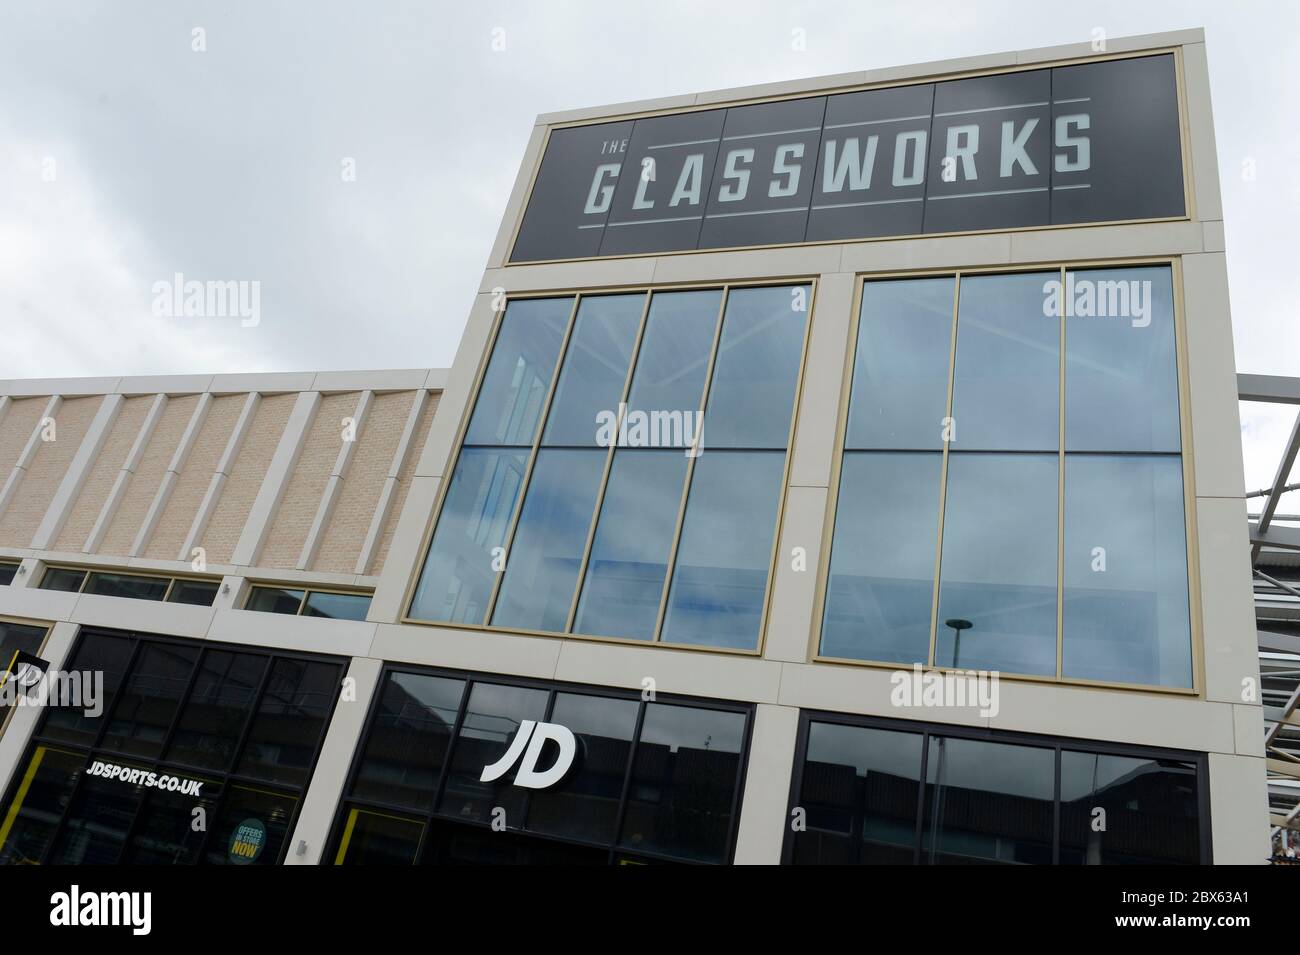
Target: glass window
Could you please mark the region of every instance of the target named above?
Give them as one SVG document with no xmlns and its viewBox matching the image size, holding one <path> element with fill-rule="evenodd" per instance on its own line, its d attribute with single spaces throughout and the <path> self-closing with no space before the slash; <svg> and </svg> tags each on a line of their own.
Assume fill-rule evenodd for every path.
<svg viewBox="0 0 1300 955">
<path fill-rule="evenodd" d="M 16 653 L 21 652 L 34 655 L 38 654 L 44 642 L 47 631 L 45 627 L 17 624 L 0 620 L 0 675 L 9 671 Z"/>
<path fill-rule="evenodd" d="M 1057 525 L 1058 465 L 1056 456 L 1015 454 L 950 454 L 948 466 L 935 662 L 942 666 L 1052 675 L 1056 673 Z"/>
<path fill-rule="evenodd" d="M 77 569 L 52 567 L 46 569 L 38 589 L 67 592 L 79 592 L 87 572 Z"/>
<path fill-rule="evenodd" d="M 507 560 L 505 575 L 492 617 L 492 625 L 564 632 L 607 455 L 605 450 L 546 449 L 539 453 Z"/>
<path fill-rule="evenodd" d="M 953 314 L 956 284 L 952 277 L 865 282 L 863 290 L 845 448 L 940 449 L 943 443 L 943 420 L 946 414 Z"/>
<path fill-rule="evenodd" d="M 645 331 L 638 355 L 628 404 L 629 412 L 639 411 L 647 415 L 657 411 L 682 414 L 691 416 L 692 434 L 701 404 L 702 393 L 721 305 L 722 291 L 707 290 L 653 293 Z"/>
<path fill-rule="evenodd" d="M 15 563 L 0 562 L 0 586 L 6 586 L 11 584 L 15 576 L 20 565 Z"/>
<path fill-rule="evenodd" d="M 1067 455 L 1065 466 L 1065 538 L 1062 670 L 1065 677 L 1190 688 L 1192 680 L 1182 459 L 1177 456 Z"/>
<path fill-rule="evenodd" d="M 410 616 L 420 620 L 483 623 L 497 571 L 501 568 L 500 553 L 520 490 L 527 462 L 527 452 L 464 448 L 459 456 L 411 606 Z"/>
<path fill-rule="evenodd" d="M 794 836 L 794 864 L 913 864 L 914 857 L 923 736 L 918 733 L 905 733 L 817 722 L 811 723 L 798 803 L 805 811 L 806 829 Z"/>
<path fill-rule="evenodd" d="M 86 763 L 84 755 L 38 745 L 18 781 L 16 790 L 0 824 L 0 865 L 39 864 L 49 848 L 59 821 L 66 809 L 74 787 Z"/>
<path fill-rule="evenodd" d="M 1172 280 L 1169 267 L 1077 271 L 1066 273 L 1066 324 L 1065 413 L 1067 450 L 1176 452 L 1181 449 Z"/>
<path fill-rule="evenodd" d="M 857 453 L 845 453 L 842 465 L 820 651 L 824 656 L 904 663 L 928 661 L 942 457 L 939 453 Z"/>
<path fill-rule="evenodd" d="M 481 782 L 480 777 L 484 768 L 497 762 L 505 753 L 524 719 L 544 721 L 548 696 L 548 691 L 515 686 L 475 682 L 472 688 L 463 722 L 459 731 L 444 793 L 439 806 L 441 812 L 456 818 L 474 821 L 487 821 L 495 808 L 503 809 L 505 826 L 512 828 L 522 828 L 525 790 L 513 786 L 515 767 L 494 782 Z"/>
<path fill-rule="evenodd" d="M 706 450 L 696 459 L 661 640 L 665 642 L 745 649 L 757 647 L 784 468 L 783 453 Z"/>
<path fill-rule="evenodd" d="M 95 776 L 85 776 L 81 781 L 47 862 L 58 865 L 110 865 L 118 862 L 130 827 L 146 790 L 143 784 Z M 141 766 L 122 764 L 126 769 L 145 770 Z"/>
<path fill-rule="evenodd" d="M 274 663 L 257 712 L 253 719 L 237 770 L 239 774 L 275 782 L 306 786 L 310 768 L 319 747 L 325 726 L 333 711 L 342 673 L 338 665 L 291 658 L 279 658 Z"/>
<path fill-rule="evenodd" d="M 922 835 L 922 860 L 928 864 L 1002 863 L 1007 864 L 1051 864 L 1053 855 L 1055 753 L 1052 749 L 1013 745 L 931 735 L 927 762 Z"/>
<path fill-rule="evenodd" d="M 155 789 L 149 789 L 123 863 L 137 865 L 197 865 L 206 831 L 194 829 L 195 809 L 202 809 L 208 820 L 215 820 L 221 784 L 213 779 L 187 776 L 203 783 L 200 792 L 195 794 Z"/>
<path fill-rule="evenodd" d="M 543 299 L 516 299 L 508 303 L 465 439 L 466 444 L 527 446 L 532 444 L 550 385 L 573 304 L 573 297 Z"/>
<path fill-rule="evenodd" d="M 370 595 L 317 592 L 313 591 L 308 594 L 302 609 L 302 615 L 307 616 L 360 621 L 365 621 L 371 601 Z"/>
<path fill-rule="evenodd" d="M 1048 283 L 1059 283 L 1060 272 L 963 276 L 960 285 L 952 416 L 955 424 L 951 438 L 954 448 L 984 450 L 1057 450 L 1059 446 L 1060 318 L 1050 300 Z"/>
<path fill-rule="evenodd" d="M 90 594 L 148 600 L 161 601 L 166 594 L 170 581 L 166 578 L 159 578 L 107 573 L 91 572 L 83 593 Z"/>
<path fill-rule="evenodd" d="M 639 701 L 560 692 L 555 699 L 549 722 L 561 724 L 573 732 L 577 740 L 577 752 L 573 766 L 562 785 L 533 792 L 529 803 L 527 826 L 531 830 L 592 842 L 611 843 L 617 834 L 618 816 L 639 706 Z"/>
<path fill-rule="evenodd" d="M 656 703 L 647 704 L 635 757 L 620 845 L 635 851 L 654 852 L 703 861 L 725 862 L 746 720 L 740 713 Z"/>
<path fill-rule="evenodd" d="M 91 745 L 97 736 L 103 713 L 109 712 L 132 657 L 133 643 L 126 639 L 98 634 L 82 637 L 75 650 L 73 660 L 66 668 L 68 672 L 103 674 L 103 688 L 98 710 L 91 707 L 47 707 L 42 732 L 45 736 L 64 742 L 80 745 Z"/>
<path fill-rule="evenodd" d="M 1060 860 L 1062 864 L 1197 864 L 1201 858 L 1196 764 L 1189 761 L 1127 757 L 1063 750 L 1061 754 Z"/>
<path fill-rule="evenodd" d="M 173 583 L 166 601 L 174 603 L 203 606 L 211 606 L 218 591 L 219 583 L 215 581 L 202 581 L 177 578 Z"/>
<path fill-rule="evenodd" d="M 206 864 L 221 865 L 275 865 L 278 861 L 297 807 L 297 798 L 289 795 L 233 784 L 218 818 L 210 823 L 212 829 L 205 855 Z"/>
<path fill-rule="evenodd" d="M 271 587 L 253 587 L 244 609 L 249 610 L 282 614 L 297 615 L 306 591 Z"/>
<path fill-rule="evenodd" d="M 621 449 L 616 451 L 598 522 L 574 627 L 576 633 L 644 640 L 653 640 L 687 463 L 684 453 L 676 450 Z"/>
<path fill-rule="evenodd" d="M 194 667 L 198 654 L 197 648 L 168 643 L 155 643 L 143 646 L 129 676 L 117 697 L 107 729 L 99 745 L 112 751 L 144 757 L 158 756 Z"/>
<path fill-rule="evenodd" d="M 215 770 L 227 770 L 234 756 L 234 751 L 255 700 L 267 663 L 264 656 L 209 649 L 204 654 L 193 686 L 183 708 L 167 752 L 168 760 Z"/>
<path fill-rule="evenodd" d="M 415 864 L 425 826 L 424 821 L 391 814 L 353 808 L 349 813 L 342 840 L 335 861 L 336 865 L 408 865 Z"/>
<path fill-rule="evenodd" d="M 629 365 L 645 301 L 645 293 L 629 295 L 589 296 L 581 300 L 550 410 L 542 443 L 546 445 L 594 446 L 597 442 L 598 415 L 605 412 L 615 416 L 622 398 Z"/>
<path fill-rule="evenodd" d="M 425 810 L 430 808 L 449 745 L 464 689 L 464 681 L 418 674 L 394 672 L 388 675 L 380 702 L 367 734 L 364 752 L 351 790 L 354 797 Z"/>
<path fill-rule="evenodd" d="M 728 292 L 726 308 L 705 418 L 705 445 L 714 448 L 786 448 L 801 360 L 805 325 L 811 294 L 810 286 L 781 287 L 732 289 Z"/>
</svg>

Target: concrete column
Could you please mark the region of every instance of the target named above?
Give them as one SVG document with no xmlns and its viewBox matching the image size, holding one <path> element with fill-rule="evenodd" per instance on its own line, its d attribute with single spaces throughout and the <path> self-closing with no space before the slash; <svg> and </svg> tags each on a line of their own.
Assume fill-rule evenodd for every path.
<svg viewBox="0 0 1300 955">
<path fill-rule="evenodd" d="M 769 704 L 758 704 L 752 733 L 734 864 L 779 864 L 788 821 L 787 810 L 799 716 L 798 708 Z"/>
</svg>

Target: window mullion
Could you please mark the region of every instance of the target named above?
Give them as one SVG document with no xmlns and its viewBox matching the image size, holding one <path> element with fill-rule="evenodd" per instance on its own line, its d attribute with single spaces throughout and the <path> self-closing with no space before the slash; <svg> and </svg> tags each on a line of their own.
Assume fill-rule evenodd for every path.
<svg viewBox="0 0 1300 955">
<path fill-rule="evenodd" d="M 575 297 L 541 412 L 517 499 L 513 508 L 509 526 L 502 543 L 505 560 L 500 571 L 496 572 L 492 588 L 481 624 L 490 625 L 494 609 L 508 565 L 511 548 L 530 482 L 551 407 L 574 328 L 582 297 L 579 293 Z"/>
<path fill-rule="evenodd" d="M 581 559 L 578 567 L 569 612 L 562 632 L 570 633 L 574 625 L 579 601 L 594 542 L 596 528 L 611 472 L 614 455 L 618 445 L 618 437 L 626 411 L 626 405 L 630 397 L 630 390 L 648 322 L 648 316 L 653 293 L 647 291 L 624 383 L 616 410 L 615 427 L 597 492 Z"/>
<path fill-rule="evenodd" d="M 1057 527 L 1058 533 L 1056 615 L 1056 679 L 1061 680 L 1063 673 L 1063 606 L 1064 584 L 1064 515 L 1066 402 L 1065 387 L 1066 365 L 1066 323 L 1064 302 L 1066 293 L 1066 266 L 1062 265 L 1059 278 L 1061 293 L 1058 297 L 1058 307 L 1060 311 L 1060 337 L 1058 409 L 1058 474 Z"/>
<path fill-rule="evenodd" d="M 730 286 L 724 286 L 720 302 L 714 337 L 709 356 L 705 379 L 703 383 L 694 446 L 687 450 L 688 458 L 683 488 L 667 562 L 664 583 L 652 637 L 653 642 L 659 642 L 667 607 L 667 602 L 673 577 L 695 463 L 703 450 L 705 415 L 723 327 Z"/>
<path fill-rule="evenodd" d="M 951 330 L 947 396 L 945 420 L 941 422 L 943 442 L 939 482 L 940 488 L 936 543 L 935 570 L 932 591 L 932 602 L 927 665 L 933 667 L 936 662 L 937 621 L 939 603 L 947 482 L 955 384 L 955 368 L 960 297 L 961 273 L 954 273 L 953 313 Z"/>
</svg>

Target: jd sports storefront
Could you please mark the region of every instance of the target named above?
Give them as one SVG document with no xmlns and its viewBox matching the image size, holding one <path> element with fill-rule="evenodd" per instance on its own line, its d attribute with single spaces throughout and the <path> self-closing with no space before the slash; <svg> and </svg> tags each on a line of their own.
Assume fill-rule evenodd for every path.
<svg viewBox="0 0 1300 955">
<path fill-rule="evenodd" d="M 106 630 L 84 629 L 64 672 L 103 675 L 102 710 L 61 706 L 47 708 L 7 795 L 0 824 L 0 864 L 274 864 L 281 861 L 333 710 L 344 668 L 341 660 Z"/>
<path fill-rule="evenodd" d="M 385 671 L 338 815 L 328 859 L 340 864 L 426 864 L 525 863 L 570 864 L 725 863 L 732 860 L 751 721 L 749 706 L 606 689 L 392 666 Z"/>
</svg>

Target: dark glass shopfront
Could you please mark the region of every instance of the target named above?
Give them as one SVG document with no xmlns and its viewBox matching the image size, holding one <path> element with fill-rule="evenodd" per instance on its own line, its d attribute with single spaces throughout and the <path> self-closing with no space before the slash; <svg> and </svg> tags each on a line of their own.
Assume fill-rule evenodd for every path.
<svg viewBox="0 0 1300 955">
<path fill-rule="evenodd" d="M 335 825 L 328 858 L 337 864 L 580 864 L 727 863 L 733 853 L 751 718 L 748 706 L 674 697 L 643 700 L 639 693 L 443 671 L 391 667 L 385 670 Z M 533 723 L 573 734 L 571 764 L 560 746 L 548 740 L 536 753 L 536 768 L 548 768 L 563 760 L 569 767 L 554 784 L 527 789 L 519 776 L 529 758 L 517 736 L 530 733 Z M 484 782 L 492 766 L 510 762 L 515 752 L 523 754 L 501 777 Z"/>
<path fill-rule="evenodd" d="M 84 629 L 63 672 L 103 674 L 102 712 L 94 716 L 84 708 L 52 707 L 44 714 L 6 796 L 0 823 L 0 864 L 273 864 L 282 860 L 338 694 L 345 664 L 336 658 L 304 656 L 230 645 L 216 645 L 119 631 Z"/>
<path fill-rule="evenodd" d="M 1210 862 L 1208 790 L 1203 754 L 1107 745 L 1080 740 L 1002 733 L 947 726 L 803 713 L 796 753 L 791 805 L 792 826 L 786 841 L 785 862 L 796 864 L 1194 864 Z"/>
</svg>

